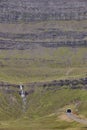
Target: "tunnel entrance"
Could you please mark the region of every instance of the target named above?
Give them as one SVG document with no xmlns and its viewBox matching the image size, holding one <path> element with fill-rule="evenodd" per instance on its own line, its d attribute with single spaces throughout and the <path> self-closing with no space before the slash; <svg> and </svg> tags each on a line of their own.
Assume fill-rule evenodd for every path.
<svg viewBox="0 0 87 130">
<path fill-rule="evenodd" d="M 71 109 L 66 109 L 68 110 L 65 112 L 70 113 L 72 112 Z"/>
</svg>

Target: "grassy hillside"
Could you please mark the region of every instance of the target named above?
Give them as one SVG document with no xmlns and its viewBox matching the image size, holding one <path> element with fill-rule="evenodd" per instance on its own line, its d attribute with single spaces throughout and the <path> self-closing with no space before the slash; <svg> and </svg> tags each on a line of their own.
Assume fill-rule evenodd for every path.
<svg viewBox="0 0 87 130">
<path fill-rule="evenodd" d="M 37 47 L 36 49 L 28 50 L 1 50 L 0 53 L 0 80 L 3 81 L 7 81 L 13 83 L 19 83 L 21 82 L 26 83 L 36 81 L 46 81 L 66 78 L 74 77 L 72 78 L 84 77 L 87 73 L 87 50 L 85 47 L 81 48 L 80 47 L 76 48 L 66 47 L 55 48 L 53 49 L 49 48 Z"/>
<path fill-rule="evenodd" d="M 22 107 L 22 103 L 21 99 L 19 95 L 15 93 L 7 94 L 9 93 L 5 91 L 7 90 L 1 90 L 0 93 L 0 121 L 5 120 L 3 121 L 10 120 L 11 120 L 19 118 L 22 112 L 21 107 Z"/>
<path fill-rule="evenodd" d="M 0 53 L 0 79 L 1 81 L 5 81 L 17 83 L 21 82 L 25 83 L 27 82 L 40 81 L 66 78 L 75 77 L 82 77 L 86 75 L 87 71 L 86 67 L 87 65 L 87 50 L 85 46 L 82 47 L 78 46 L 72 46 L 74 43 L 77 44 L 76 42 L 79 41 L 79 43 L 83 43 L 84 39 L 86 43 L 87 35 L 86 36 L 87 31 L 87 27 L 86 29 L 87 24 L 87 20 L 75 21 L 77 20 L 67 20 L 63 21 L 61 20 L 57 21 L 59 20 L 52 21 L 54 20 L 48 20 L 50 21 L 35 22 L 33 23 L 31 22 L 27 24 L 23 23 L 19 24 L 6 24 L 0 23 Z M 69 47 L 63 47 L 65 46 L 60 47 L 57 44 L 61 43 L 62 46 L 62 42 L 66 43 L 66 45 L 69 41 Z"/>
<path fill-rule="evenodd" d="M 38 129 L 39 130 L 48 130 L 53 129 L 51 130 L 63 129 L 67 130 L 71 129 L 80 130 L 84 130 L 86 129 L 85 126 L 84 126 L 69 119 L 68 118 L 66 115 L 66 109 L 68 108 L 72 108 L 73 113 L 75 113 L 79 114 L 80 117 L 83 112 L 84 114 L 84 109 L 82 108 L 81 110 L 80 105 L 76 105 L 81 102 L 82 103 L 87 102 L 87 92 L 84 90 L 78 90 L 80 89 L 74 90 L 68 89 L 64 89 L 53 91 L 48 91 L 42 88 L 43 87 L 39 88 L 37 87 L 36 89 L 35 87 L 35 92 L 32 94 L 27 96 L 27 103 L 26 110 L 24 113 L 22 107 L 22 101 L 20 97 L 17 93 L 11 94 L 6 93 L 3 91 L 4 92 L 0 92 L 0 128 L 3 130 L 19 130 L 23 129 L 27 130 L 31 129 L 34 130 Z M 76 111 L 77 109 L 78 107 L 78 112 Z"/>
</svg>

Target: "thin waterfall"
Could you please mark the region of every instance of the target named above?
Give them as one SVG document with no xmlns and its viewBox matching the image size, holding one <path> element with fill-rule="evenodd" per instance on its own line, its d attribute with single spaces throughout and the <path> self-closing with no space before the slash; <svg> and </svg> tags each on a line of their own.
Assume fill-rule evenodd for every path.
<svg viewBox="0 0 87 130">
<path fill-rule="evenodd" d="M 26 97 L 24 89 L 23 91 L 23 87 L 24 86 L 20 85 L 20 89 L 21 93 L 20 92 L 23 104 L 23 110 L 25 113 L 26 107 Z"/>
</svg>

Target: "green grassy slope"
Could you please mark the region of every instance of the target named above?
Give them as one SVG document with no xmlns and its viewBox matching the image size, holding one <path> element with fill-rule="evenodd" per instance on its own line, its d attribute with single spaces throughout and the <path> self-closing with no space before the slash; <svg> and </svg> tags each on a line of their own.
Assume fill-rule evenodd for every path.
<svg viewBox="0 0 87 130">
<path fill-rule="evenodd" d="M 26 112 L 31 116 L 29 117 L 33 117 L 34 115 L 34 119 L 36 116 L 36 119 L 39 115 L 40 117 L 42 116 L 46 116 L 46 115 L 58 112 L 58 110 L 64 107 L 65 106 L 67 106 L 71 104 L 76 105 L 76 103 L 81 101 L 82 102 L 86 102 L 87 100 L 87 92 L 85 90 L 81 90 L 77 89 L 78 90 L 66 89 L 60 89 L 62 90 L 50 91 L 45 92 L 47 91 L 45 90 L 38 90 L 38 92 L 36 92 L 30 96 L 28 97 L 29 105 L 29 110 Z M 40 91 L 42 92 L 39 92 Z"/>
<path fill-rule="evenodd" d="M 69 121 L 66 119 L 60 119 L 61 114 L 65 115 L 67 107 L 68 109 L 70 106 L 75 114 L 76 111 L 78 107 L 78 114 L 80 115 L 84 113 L 84 108 L 83 104 L 81 109 L 80 104 L 76 107 L 76 104 L 80 102 L 84 104 L 84 102 L 87 102 L 87 92 L 84 90 L 78 90 L 80 89 L 74 90 L 68 89 L 64 89 L 53 91 L 48 91 L 42 88 L 43 87 L 39 88 L 38 87 L 34 90 L 36 91 L 32 94 L 27 96 L 27 99 L 26 112 L 23 112 L 22 105 L 22 101 L 20 97 L 17 93 L 12 94 L 8 94 L 4 92 L 0 92 L 0 128 L 4 128 L 1 130 L 19 130 L 23 129 L 27 130 L 31 129 L 34 130 L 38 129 L 39 130 L 46 130 L 53 129 L 51 130 L 63 129 L 67 129 L 65 130 L 71 129 L 80 130 L 85 130 L 85 128 L 84 126 L 73 121 Z M 86 116 L 86 112 L 84 115 Z"/>
<path fill-rule="evenodd" d="M 21 107 L 22 107 L 22 103 L 19 95 L 15 93 L 11 94 L 9 94 L 4 90 L 2 91 L 0 91 L 0 121 L 5 120 L 3 121 L 10 120 L 11 120 L 19 118 L 22 112 Z"/>
<path fill-rule="evenodd" d="M 16 83 L 23 82 L 23 83 L 37 81 L 43 81 L 48 80 L 59 79 L 74 77 L 82 77 L 86 75 L 87 73 L 87 67 L 86 69 L 87 63 L 87 57 L 86 59 L 87 50 L 84 46 L 84 48 L 79 48 L 62 47 L 53 49 L 49 48 L 45 48 L 41 47 L 41 48 L 38 47 L 37 49 L 29 50 L 4 50 L 6 51 L 2 50 L 0 52 L 0 80 L 3 81 L 7 81 L 12 83 Z"/>
</svg>

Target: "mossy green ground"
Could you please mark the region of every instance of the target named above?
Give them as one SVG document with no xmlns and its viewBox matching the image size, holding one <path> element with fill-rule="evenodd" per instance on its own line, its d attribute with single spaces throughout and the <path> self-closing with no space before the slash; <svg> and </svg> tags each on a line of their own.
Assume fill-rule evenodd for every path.
<svg viewBox="0 0 87 130">
<path fill-rule="evenodd" d="M 1 130 L 59 130 L 63 129 L 68 130 L 86 130 L 86 126 L 83 125 L 75 122 L 74 121 L 70 122 L 66 120 L 62 120 L 58 118 L 61 113 L 61 111 L 65 113 L 66 113 L 66 109 L 63 109 L 66 105 L 66 108 L 69 107 L 73 108 L 72 105 L 76 106 L 75 105 L 75 101 L 79 100 L 80 102 L 79 107 L 78 105 L 79 114 L 86 116 L 87 116 L 86 108 L 87 96 L 87 92 L 84 90 L 73 90 L 65 89 L 54 91 L 47 91 L 40 88 L 37 88 L 34 94 L 27 96 L 27 110 L 26 112 L 22 114 L 22 102 L 20 97 L 18 94 L 14 95 L 4 94 L 5 93 L 0 94 L 0 126 Z M 0 52 L 0 81 L 6 81 L 12 83 L 25 83 L 37 81 L 46 81 L 60 79 L 77 78 L 86 76 L 87 72 L 87 62 L 85 56 L 86 58 L 87 49 L 85 48 L 80 48 L 62 47 L 54 49 L 48 48 L 39 48 L 39 47 L 35 50 L 4 50 L 6 51 L 2 50 Z M 62 109 L 60 112 L 61 107 Z"/>
<path fill-rule="evenodd" d="M 39 45 L 36 49 L 30 50 L 1 50 L 0 53 L 0 81 L 7 81 L 13 83 L 17 83 L 21 82 L 26 83 L 36 81 L 47 81 L 56 79 L 60 79 L 74 77 L 72 78 L 84 77 L 87 73 L 87 50 L 85 47 L 81 48 L 80 47 L 76 48 L 66 47 L 54 48 L 49 48 L 39 47 Z"/>
<path fill-rule="evenodd" d="M 66 130 L 86 130 L 86 125 L 80 124 L 72 120 L 73 121 L 69 121 L 66 119 L 62 119 L 58 118 L 63 114 L 66 115 L 66 109 L 68 108 L 72 108 L 73 112 L 76 112 L 77 107 L 76 106 L 77 101 L 83 103 L 83 104 L 87 102 L 87 92 L 84 90 L 78 90 L 64 89 L 53 91 L 49 91 L 41 89 L 40 89 L 37 87 L 35 91 L 32 95 L 28 96 L 27 97 L 27 101 L 26 110 L 27 111 L 23 112 L 22 107 L 22 101 L 20 97 L 17 93 L 11 94 L 4 94 L 4 91 L 0 92 L 0 129 L 3 130 L 44 130 Z M 84 113 L 84 109 L 86 113 L 86 110 L 82 104 L 82 108 L 79 104 L 78 109 L 78 114 L 80 115 L 84 115 L 84 117 L 87 117 L 87 115 L 85 114 Z"/>
</svg>

